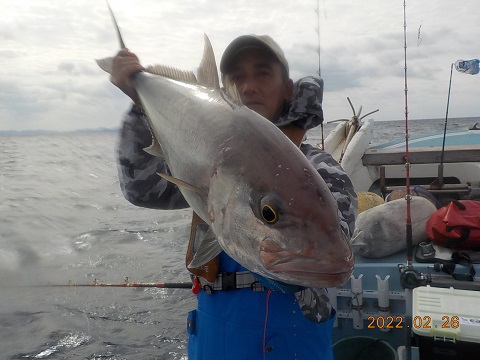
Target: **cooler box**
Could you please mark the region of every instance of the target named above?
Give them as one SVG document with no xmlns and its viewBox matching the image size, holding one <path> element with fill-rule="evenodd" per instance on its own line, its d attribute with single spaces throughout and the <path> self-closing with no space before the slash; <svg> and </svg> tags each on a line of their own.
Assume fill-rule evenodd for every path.
<svg viewBox="0 0 480 360">
<path fill-rule="evenodd" d="M 480 358 L 480 291 L 461 290 L 452 288 L 439 288 L 424 286 L 413 289 L 412 326 L 412 330 L 417 336 L 420 356 L 421 360 L 433 359 L 438 360 L 469 359 L 475 359 Z"/>
</svg>

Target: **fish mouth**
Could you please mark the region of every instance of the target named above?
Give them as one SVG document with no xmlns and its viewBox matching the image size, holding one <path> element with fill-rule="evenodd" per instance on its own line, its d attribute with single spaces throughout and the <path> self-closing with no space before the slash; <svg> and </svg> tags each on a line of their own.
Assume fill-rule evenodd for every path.
<svg viewBox="0 0 480 360">
<path fill-rule="evenodd" d="M 269 240 L 264 240 L 261 245 L 260 252 L 260 257 L 266 270 L 279 276 L 290 282 L 295 282 L 307 286 L 329 287 L 342 285 L 346 282 L 352 273 L 354 264 L 354 259 L 352 253 L 348 252 L 342 257 L 337 254 L 328 259 L 319 259 L 306 255 L 290 252 L 286 250 L 273 241 Z"/>
<path fill-rule="evenodd" d="M 323 262 L 311 258 L 300 256 L 290 256 L 288 257 L 283 257 L 268 265 L 264 263 L 266 270 L 275 273 L 281 273 L 286 274 L 293 279 L 302 279 L 311 281 L 316 279 L 326 281 L 326 280 L 333 281 L 337 280 L 342 281 L 348 279 L 353 270 L 353 258 L 344 260 Z"/>
</svg>

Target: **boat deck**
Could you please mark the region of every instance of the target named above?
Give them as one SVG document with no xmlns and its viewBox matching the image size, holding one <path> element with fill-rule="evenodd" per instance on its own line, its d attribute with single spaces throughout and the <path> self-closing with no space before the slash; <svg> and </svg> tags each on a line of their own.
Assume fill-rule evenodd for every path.
<svg viewBox="0 0 480 360">
<path fill-rule="evenodd" d="M 356 256 L 354 271 L 349 281 L 341 287 L 329 289 L 329 295 L 332 305 L 337 311 L 337 319 L 334 326 L 333 342 L 354 337 L 369 337 L 387 341 L 395 350 L 406 344 L 407 324 L 407 316 L 412 316 L 414 287 L 427 285 L 437 288 L 463 289 L 476 292 L 480 290 L 480 280 L 464 281 L 455 280 L 450 274 L 435 270 L 434 264 L 413 260 L 412 267 L 409 272 L 409 283 L 416 283 L 405 290 L 401 283 L 402 273 L 406 266 L 406 253 L 403 251 L 387 257 L 374 259 Z M 409 137 L 409 168 L 410 184 L 425 186 L 440 200 L 447 200 L 451 198 L 465 198 L 474 199 L 480 197 L 480 130 L 449 130 L 445 139 L 445 151 L 442 156 L 444 136 L 443 132 L 433 133 Z M 406 171 L 405 162 L 405 138 L 370 147 L 363 146 L 366 140 L 370 141 L 369 133 L 361 131 L 354 136 L 367 139 L 360 144 L 355 137 L 346 151 L 343 164 L 358 191 L 369 191 L 385 194 L 399 186 L 405 186 Z M 456 264 L 455 273 L 468 278 L 470 267 Z M 422 338 L 417 336 L 412 338 L 414 346 L 421 344 Z M 419 359 L 418 351 L 412 351 L 413 359 Z M 474 270 L 479 274 L 480 264 L 474 264 Z M 480 350 L 480 335 L 476 350 L 476 355 Z M 367 122 L 361 129 L 371 128 Z M 448 253 L 443 259 L 449 259 L 452 253 Z M 453 314 L 443 314 L 454 316 L 457 309 L 452 309 Z M 442 182 L 434 182 L 441 176 Z M 439 166 L 443 159 L 444 166 Z M 416 293 L 426 288 L 419 288 Z M 400 358 L 404 358 L 404 351 Z"/>
<path fill-rule="evenodd" d="M 396 349 L 405 344 L 406 324 L 405 320 L 406 308 L 412 308 L 411 304 L 406 306 L 411 298 L 400 283 L 400 273 L 399 266 L 406 264 L 406 256 L 404 251 L 390 256 L 376 259 L 368 259 L 356 255 L 354 272 L 350 281 L 340 287 L 329 289 L 329 295 L 333 305 L 337 310 L 337 320 L 334 326 L 333 339 L 334 343 L 345 338 L 359 336 L 368 336 L 379 339 L 385 340 Z M 422 263 L 414 260 L 412 266 L 419 274 L 432 276 L 433 280 L 429 285 L 437 287 L 453 287 L 457 289 L 473 289 L 480 290 L 480 281 L 461 281 L 455 280 L 449 275 L 434 271 L 434 263 Z M 468 273 L 466 267 L 458 265 L 456 272 Z M 480 270 L 480 264 L 473 265 L 478 274 Z"/>
</svg>

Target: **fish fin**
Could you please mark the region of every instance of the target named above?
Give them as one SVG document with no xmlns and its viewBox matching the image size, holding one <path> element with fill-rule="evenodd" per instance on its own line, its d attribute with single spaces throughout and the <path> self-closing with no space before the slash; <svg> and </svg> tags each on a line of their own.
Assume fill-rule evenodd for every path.
<svg viewBox="0 0 480 360">
<path fill-rule="evenodd" d="M 152 139 L 152 141 L 151 145 L 143 149 L 145 152 L 153 156 L 158 157 L 165 157 L 162 149 L 160 143 L 155 135 L 155 133 L 152 129 L 151 123 L 149 118 L 147 117 L 149 116 L 144 115 L 145 117 L 147 126 L 150 132 Z"/>
<path fill-rule="evenodd" d="M 157 172 L 157 176 L 158 175 L 163 178 L 170 182 L 171 182 L 180 187 L 182 187 L 198 193 L 205 196 L 205 192 L 198 188 L 184 181 L 166 174 Z"/>
<path fill-rule="evenodd" d="M 113 12 L 108 2 L 109 1 L 106 1 L 109 9 L 110 15 L 111 13 L 112 20 L 116 29 L 117 35 L 119 42 L 120 47 L 121 49 L 125 49 L 126 47 L 123 40 L 119 27 Z"/>
<path fill-rule="evenodd" d="M 145 68 L 145 72 L 165 77 L 174 80 L 180 81 L 184 83 L 193 84 L 193 85 L 197 84 L 197 80 L 194 73 L 190 71 L 181 70 L 168 66 L 156 64 L 157 65 L 150 65 Z M 113 57 L 109 57 L 102 59 L 96 59 L 97 63 L 101 69 L 111 74 L 113 65 Z"/>
<path fill-rule="evenodd" d="M 213 49 L 208 36 L 204 33 L 204 41 L 205 39 L 204 47 L 204 51 L 202 59 L 200 63 L 198 71 L 197 70 L 198 84 L 200 85 L 218 90 L 220 90 L 220 86 L 217 68 Z"/>
<path fill-rule="evenodd" d="M 151 145 L 150 146 L 143 149 L 145 152 L 153 156 L 158 157 L 164 157 L 164 154 L 160 144 L 154 139 Z"/>
<path fill-rule="evenodd" d="M 100 59 L 96 59 L 96 61 L 100 68 L 108 73 L 112 74 L 113 62 L 113 57 L 107 57 L 109 58 Z M 108 2 L 109 1 L 106 1 L 110 14 L 116 30 L 119 43 L 121 49 L 125 49 L 126 47 L 123 40 L 119 27 L 113 12 Z"/>
<path fill-rule="evenodd" d="M 101 59 L 97 59 L 95 60 L 101 69 L 110 74 L 111 74 L 113 66 L 113 57 L 109 57 L 107 58 Z"/>
<path fill-rule="evenodd" d="M 223 85 L 225 86 L 225 92 L 228 96 L 231 101 L 232 101 L 237 105 L 242 105 L 242 101 L 240 95 L 236 86 L 235 83 L 231 82 L 227 80 L 227 84 Z"/>
<path fill-rule="evenodd" d="M 363 231 L 364 230 L 362 230 L 357 231 L 359 232 L 355 231 L 351 238 L 350 243 L 352 247 L 361 246 L 362 246 L 366 245 L 363 239 L 359 239 L 359 236 L 362 235 Z"/>
<path fill-rule="evenodd" d="M 201 266 L 217 256 L 223 250 L 220 246 L 214 233 L 210 227 L 201 242 L 200 246 L 195 253 L 193 258 L 191 262 L 187 266 L 187 268 L 196 268 Z"/>
<path fill-rule="evenodd" d="M 162 76 L 170 79 L 179 81 L 190 84 L 197 84 L 197 79 L 192 71 L 187 71 L 181 70 L 168 66 L 156 64 L 157 65 L 151 65 L 146 67 L 145 71 L 149 73 Z"/>
</svg>

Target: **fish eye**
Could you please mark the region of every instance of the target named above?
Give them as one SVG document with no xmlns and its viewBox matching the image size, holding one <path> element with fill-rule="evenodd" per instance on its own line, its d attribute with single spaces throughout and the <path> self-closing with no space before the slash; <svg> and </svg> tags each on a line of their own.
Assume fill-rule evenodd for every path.
<svg viewBox="0 0 480 360">
<path fill-rule="evenodd" d="M 278 220 L 279 219 L 278 215 L 278 211 L 272 206 L 268 204 L 263 204 L 261 208 L 261 214 L 262 218 L 266 223 L 271 224 L 275 224 Z"/>
</svg>

